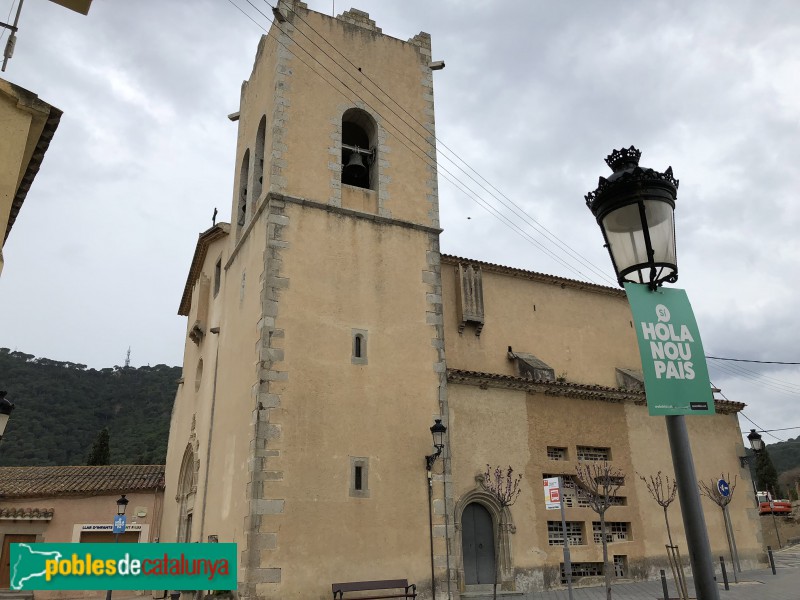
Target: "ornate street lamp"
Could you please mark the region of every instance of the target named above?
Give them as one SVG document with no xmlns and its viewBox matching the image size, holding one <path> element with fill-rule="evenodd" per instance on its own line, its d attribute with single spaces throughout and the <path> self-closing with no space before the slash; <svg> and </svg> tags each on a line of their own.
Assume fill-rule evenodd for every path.
<svg viewBox="0 0 800 600">
<path fill-rule="evenodd" d="M 627 282 L 647 285 L 654 291 L 665 282 L 677 282 L 678 273 L 673 215 L 679 182 L 674 177 L 670 166 L 664 173 L 638 166 L 641 151 L 632 146 L 626 149 L 615 150 L 604 160 L 614 172 L 608 179 L 600 177 L 597 189 L 584 197 L 602 231 L 620 286 Z M 714 568 L 689 440 L 688 432 L 683 415 L 667 415 L 665 419 L 679 495 L 689 554 L 698 600 L 719 600 L 719 594 L 714 575 Z"/>
<path fill-rule="evenodd" d="M 444 447 L 444 435 L 448 429 L 442 424 L 441 419 L 435 419 L 435 423 L 430 429 L 433 439 L 433 443 L 436 453 L 426 456 L 426 463 L 427 471 L 431 471 L 433 465 L 442 452 Z"/>
<path fill-rule="evenodd" d="M 755 452 L 760 452 L 764 446 L 762 438 L 756 431 L 755 429 L 751 429 L 747 437 L 750 443 L 751 449 Z"/>
<path fill-rule="evenodd" d="M 116 502 L 117 506 L 117 515 L 121 516 L 125 514 L 127 506 L 129 502 L 124 493 Z"/>
<path fill-rule="evenodd" d="M 642 152 L 632 146 L 626 149 L 615 150 L 604 160 L 614 172 L 609 178 L 600 177 L 597 189 L 584 197 L 602 231 L 620 286 L 625 281 L 650 285 L 653 290 L 664 282 L 674 283 L 678 276 L 673 215 L 679 182 L 673 176 L 671 166 L 663 173 L 637 165 Z"/>
<path fill-rule="evenodd" d="M 0 441 L 2 438 L 11 413 L 15 406 L 11 401 L 6 398 L 7 392 L 5 391 L 0 391 Z"/>
</svg>

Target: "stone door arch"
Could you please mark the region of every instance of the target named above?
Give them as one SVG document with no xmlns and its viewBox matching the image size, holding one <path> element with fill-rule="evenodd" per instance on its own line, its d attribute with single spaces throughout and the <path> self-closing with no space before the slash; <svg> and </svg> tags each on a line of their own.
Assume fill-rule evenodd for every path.
<svg viewBox="0 0 800 600">
<path fill-rule="evenodd" d="M 492 569 L 496 560 L 499 564 L 498 588 L 507 591 L 515 590 L 514 573 L 510 535 L 516 531 L 510 511 L 507 507 L 502 509 L 494 496 L 485 489 L 483 475 L 477 475 L 476 480 L 476 488 L 466 493 L 457 501 L 454 514 L 456 535 L 455 548 L 458 553 L 457 568 L 457 578 L 460 590 L 464 591 L 466 585 L 475 583 L 472 572 L 468 581 L 465 566 L 465 532 L 467 536 L 467 549 L 469 552 L 470 535 L 475 539 L 485 539 L 486 534 L 468 530 L 473 527 L 467 521 L 465 530 L 465 521 L 474 520 L 477 514 L 479 519 L 485 519 L 486 512 L 491 520 L 491 541 L 493 545 L 499 541 L 497 552 L 493 547 L 492 554 L 496 554 L 492 563 Z M 466 567 L 472 570 L 471 562 L 473 557 L 466 557 Z M 480 581 L 480 583 L 494 583 L 494 574 L 489 582 Z"/>
</svg>

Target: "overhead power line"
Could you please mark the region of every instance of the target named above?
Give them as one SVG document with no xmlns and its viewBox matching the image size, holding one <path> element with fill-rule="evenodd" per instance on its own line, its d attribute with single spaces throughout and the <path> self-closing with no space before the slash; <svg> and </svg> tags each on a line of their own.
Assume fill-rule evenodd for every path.
<svg viewBox="0 0 800 600">
<path fill-rule="evenodd" d="M 746 419 L 756 426 L 757 429 L 766 433 L 777 440 L 781 442 L 785 442 L 787 440 L 784 440 L 778 437 L 766 430 L 762 428 L 751 419 L 744 414 L 744 412 L 740 412 L 739 414 L 740 414 Z"/>
<path fill-rule="evenodd" d="M 796 427 L 791 427 L 774 429 L 766 430 L 756 430 L 762 433 L 767 433 L 777 431 L 782 431 L 800 429 L 800 425 Z M 743 434 L 749 433 L 749 431 L 742 431 Z"/>
<path fill-rule="evenodd" d="M 742 362 L 748 363 L 769 364 L 792 365 L 800 365 L 800 362 L 769 361 L 765 361 L 749 359 L 742 359 L 719 357 L 706 355 L 706 358 L 709 359 L 725 361 Z"/>
</svg>

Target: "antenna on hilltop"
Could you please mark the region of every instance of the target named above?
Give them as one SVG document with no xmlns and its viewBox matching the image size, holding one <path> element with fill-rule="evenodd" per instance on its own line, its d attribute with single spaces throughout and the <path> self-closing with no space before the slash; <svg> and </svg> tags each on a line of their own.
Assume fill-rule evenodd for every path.
<svg viewBox="0 0 800 600">
<path fill-rule="evenodd" d="M 125 362 L 124 366 L 127 368 L 130 367 L 130 356 L 131 352 L 130 345 L 127 351 Z"/>
</svg>

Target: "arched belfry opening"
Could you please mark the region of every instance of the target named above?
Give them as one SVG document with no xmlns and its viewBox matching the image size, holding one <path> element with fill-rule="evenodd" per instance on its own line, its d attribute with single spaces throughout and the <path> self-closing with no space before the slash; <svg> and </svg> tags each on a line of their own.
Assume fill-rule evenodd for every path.
<svg viewBox="0 0 800 600">
<path fill-rule="evenodd" d="M 351 108 L 344 112 L 342 119 L 342 172 L 341 183 L 366 189 L 377 190 L 378 177 L 377 160 L 377 124 L 371 115 L 365 111 L 357 108 Z"/>
<path fill-rule="evenodd" d="M 254 214 L 263 189 L 264 165 L 264 152 L 266 137 L 266 116 L 262 116 L 257 132 L 255 143 L 254 164 L 253 182 L 252 183 L 251 213 Z"/>
<path fill-rule="evenodd" d="M 246 222 L 247 211 L 248 191 L 250 164 L 250 151 L 248 148 L 243 155 L 240 171 L 237 213 L 236 222 L 240 231 Z"/>
</svg>

